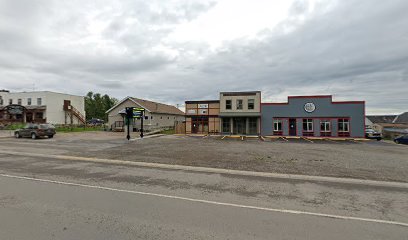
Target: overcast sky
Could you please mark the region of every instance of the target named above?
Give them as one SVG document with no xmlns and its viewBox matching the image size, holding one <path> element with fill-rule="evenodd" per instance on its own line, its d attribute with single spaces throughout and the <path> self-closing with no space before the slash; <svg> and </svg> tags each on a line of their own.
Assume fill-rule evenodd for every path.
<svg viewBox="0 0 408 240">
<path fill-rule="evenodd" d="M 186 100 L 217 99 L 220 91 L 262 90 L 263 102 L 276 101 L 286 101 L 288 95 L 309 95 L 332 94 L 335 100 L 365 100 L 368 114 L 400 113 L 408 110 L 408 0 L 341 0 L 337 1 L 241 0 L 222 0 L 216 1 L 194 0 L 68 0 L 0 0 L 0 88 L 15 91 L 47 90 L 80 95 L 84 95 L 89 91 L 105 93 L 120 99 L 126 96 L 139 97 L 171 104 L 182 104 Z"/>
</svg>

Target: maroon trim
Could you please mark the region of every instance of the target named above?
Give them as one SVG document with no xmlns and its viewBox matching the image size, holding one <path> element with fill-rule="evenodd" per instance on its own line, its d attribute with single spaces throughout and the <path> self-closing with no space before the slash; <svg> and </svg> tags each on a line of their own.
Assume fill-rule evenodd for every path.
<svg viewBox="0 0 408 240">
<path fill-rule="evenodd" d="M 289 102 L 283 103 L 284 102 L 280 103 L 261 103 L 261 105 L 287 105 L 288 103 Z"/>
<path fill-rule="evenodd" d="M 332 102 L 332 104 L 365 104 L 365 101 L 334 101 L 336 102 Z"/>
<path fill-rule="evenodd" d="M 288 96 L 288 100 L 290 98 L 332 98 L 332 95 L 313 95 L 309 96 Z"/>
</svg>

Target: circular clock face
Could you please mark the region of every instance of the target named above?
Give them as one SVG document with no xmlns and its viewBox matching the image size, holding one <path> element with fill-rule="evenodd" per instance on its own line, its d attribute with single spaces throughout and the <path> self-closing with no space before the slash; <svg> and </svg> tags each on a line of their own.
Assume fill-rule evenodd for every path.
<svg viewBox="0 0 408 240">
<path fill-rule="evenodd" d="M 316 107 L 314 103 L 309 102 L 310 103 L 307 103 L 304 105 L 304 109 L 306 112 L 311 113 L 315 111 Z"/>
</svg>

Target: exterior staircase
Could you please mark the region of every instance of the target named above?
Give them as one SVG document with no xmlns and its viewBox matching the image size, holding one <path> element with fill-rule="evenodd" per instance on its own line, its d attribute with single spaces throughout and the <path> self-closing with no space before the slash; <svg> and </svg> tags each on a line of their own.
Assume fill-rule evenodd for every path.
<svg viewBox="0 0 408 240">
<path fill-rule="evenodd" d="M 65 123 L 67 124 L 74 124 L 74 117 L 77 119 L 79 124 L 86 124 L 86 119 L 84 115 L 79 112 L 76 108 L 69 103 L 68 102 L 64 102 L 64 108 L 63 106 L 66 115 L 65 116 Z M 71 120 L 70 121 L 69 123 L 67 122 L 67 118 Z"/>
</svg>

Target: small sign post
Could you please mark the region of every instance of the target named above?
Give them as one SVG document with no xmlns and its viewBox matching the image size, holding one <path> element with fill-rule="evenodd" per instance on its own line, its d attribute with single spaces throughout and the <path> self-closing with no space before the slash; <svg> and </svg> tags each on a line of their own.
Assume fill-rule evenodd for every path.
<svg viewBox="0 0 408 240">
<path fill-rule="evenodd" d="M 143 131 L 144 132 L 143 124 L 145 109 L 143 108 L 134 108 L 133 111 L 133 117 L 135 118 L 139 118 L 140 116 L 141 120 L 140 136 L 142 139 L 144 135 Z"/>
<path fill-rule="evenodd" d="M 133 107 L 126 107 L 126 111 L 127 133 L 127 140 L 130 140 L 130 122 L 132 118 L 133 120 Z"/>
</svg>

